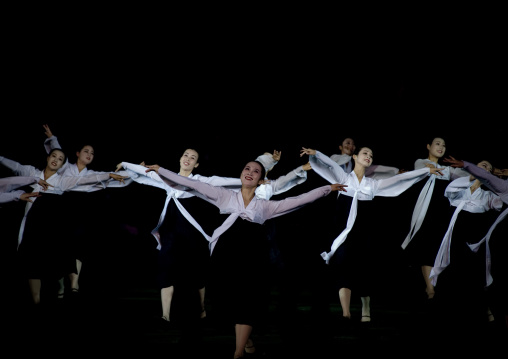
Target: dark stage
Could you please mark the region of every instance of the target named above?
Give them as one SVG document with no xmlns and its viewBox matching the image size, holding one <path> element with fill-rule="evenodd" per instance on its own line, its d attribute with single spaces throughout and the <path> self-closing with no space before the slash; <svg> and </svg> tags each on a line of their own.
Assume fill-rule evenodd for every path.
<svg viewBox="0 0 508 359">
<path fill-rule="evenodd" d="M 95 283 L 89 283 L 90 273 L 83 272 L 82 292 L 78 295 L 67 294 L 65 298 L 47 302 L 35 312 L 20 296 L 15 297 L 17 302 L 5 307 L 7 314 L 4 318 L 4 349 L 11 346 L 20 357 L 32 353 L 51 355 L 111 355 L 115 357 L 141 355 L 165 355 L 171 358 L 230 357 L 234 350 L 234 334 L 232 328 L 220 326 L 209 309 L 207 319 L 184 319 L 180 313 L 190 310 L 190 298 L 175 294 L 175 315 L 172 326 L 160 324 L 160 298 L 157 290 L 153 287 L 115 282 L 116 273 L 95 277 Z M 386 355 L 404 357 L 428 350 L 442 354 L 467 354 L 479 350 L 485 355 L 499 353 L 506 345 L 508 331 L 502 317 L 493 323 L 472 323 L 467 311 L 458 315 L 440 312 L 436 303 L 432 305 L 409 284 L 405 293 L 388 291 L 381 296 L 372 298 L 372 321 L 368 324 L 360 323 L 360 300 L 353 296 L 352 323 L 348 325 L 339 320 L 341 314 L 336 297 L 318 295 L 314 288 L 300 286 L 291 287 L 285 297 L 275 286 L 272 292 L 267 324 L 253 335 L 256 345 L 256 354 L 247 354 L 245 358 L 272 358 L 331 357 L 343 355 Z M 417 275 L 409 271 L 405 275 Z"/>
</svg>

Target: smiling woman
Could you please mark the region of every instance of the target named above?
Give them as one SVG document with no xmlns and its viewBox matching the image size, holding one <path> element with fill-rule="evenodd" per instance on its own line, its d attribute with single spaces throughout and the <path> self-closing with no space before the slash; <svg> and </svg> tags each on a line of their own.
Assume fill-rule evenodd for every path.
<svg viewBox="0 0 508 359">
<path fill-rule="evenodd" d="M 242 185 L 239 191 L 214 186 L 181 176 L 157 165 L 149 165 L 147 171 L 155 171 L 169 186 L 182 185 L 200 193 L 202 199 L 218 207 L 222 213 L 230 216 L 216 229 L 210 239 L 211 261 L 209 292 L 212 307 L 216 320 L 223 325 L 234 325 L 236 340 L 235 358 L 242 357 L 246 349 L 253 351 L 254 345 L 251 336 L 253 329 L 259 326 L 266 318 L 268 300 L 269 253 L 268 242 L 259 238 L 266 238 L 266 233 L 262 225 L 268 220 L 292 212 L 329 194 L 333 191 L 343 190 L 343 186 L 339 184 L 326 185 L 300 195 L 277 201 L 258 199 L 255 195 L 256 188 L 264 182 L 264 166 L 256 161 L 250 161 L 244 167 L 240 176 Z"/>
</svg>

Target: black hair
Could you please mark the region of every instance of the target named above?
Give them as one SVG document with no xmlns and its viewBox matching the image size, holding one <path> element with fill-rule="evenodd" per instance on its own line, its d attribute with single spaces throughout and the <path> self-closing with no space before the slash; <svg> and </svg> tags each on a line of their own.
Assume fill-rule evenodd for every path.
<svg viewBox="0 0 508 359">
<path fill-rule="evenodd" d="M 359 152 L 364 148 L 369 148 L 374 154 L 374 151 L 371 146 L 367 146 L 362 144 L 363 145 L 357 146 L 355 144 L 355 149 L 353 153 L 353 155 L 357 155 L 358 157 Z M 355 165 L 356 164 L 354 159 L 352 156 L 351 159 L 353 163 L 353 169 Z"/>
<path fill-rule="evenodd" d="M 355 145 L 355 149 L 353 153 L 354 155 L 358 155 L 361 149 L 365 148 L 369 148 L 373 153 L 374 151 L 371 146 L 362 145 L 358 146 Z"/>
<path fill-rule="evenodd" d="M 266 175 L 266 170 L 264 166 L 260 161 L 256 160 L 255 160 L 251 162 L 254 162 L 258 163 L 261 167 L 261 180 L 264 180 Z"/>
<path fill-rule="evenodd" d="M 436 138 L 440 138 L 446 141 L 446 136 L 445 138 L 444 134 L 438 134 L 436 135 L 427 137 L 427 141 L 426 144 L 431 145 Z"/>
</svg>

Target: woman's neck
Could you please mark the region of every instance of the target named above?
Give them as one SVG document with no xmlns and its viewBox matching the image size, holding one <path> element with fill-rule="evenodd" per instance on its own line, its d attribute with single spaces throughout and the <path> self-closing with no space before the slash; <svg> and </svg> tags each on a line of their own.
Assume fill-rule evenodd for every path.
<svg viewBox="0 0 508 359">
<path fill-rule="evenodd" d="M 182 176 L 189 177 L 192 172 L 193 171 L 183 170 L 181 168 L 178 174 Z"/>
<path fill-rule="evenodd" d="M 246 208 L 250 203 L 253 198 L 254 198 L 255 194 L 256 187 L 243 187 L 242 185 L 241 191 L 244 203 L 244 208 Z"/>
<path fill-rule="evenodd" d="M 82 163 L 79 162 L 79 160 L 76 164 L 77 167 L 79 172 L 83 171 L 82 170 L 86 168 L 86 165 Z"/>
<path fill-rule="evenodd" d="M 55 174 L 57 171 L 49 169 L 50 168 L 45 168 L 44 173 L 44 180 L 46 180 Z"/>
<path fill-rule="evenodd" d="M 473 184 L 472 184 L 470 188 L 472 194 L 473 193 L 477 190 L 477 189 L 481 187 L 481 182 L 477 179 L 475 179 Z"/>
<path fill-rule="evenodd" d="M 360 183 L 365 174 L 365 170 L 366 171 L 365 167 L 361 166 L 355 166 L 353 171 L 356 175 Z"/>
<path fill-rule="evenodd" d="M 430 154 L 429 153 L 428 159 L 433 162 L 436 163 L 438 163 L 439 159 L 439 158 Z"/>
</svg>

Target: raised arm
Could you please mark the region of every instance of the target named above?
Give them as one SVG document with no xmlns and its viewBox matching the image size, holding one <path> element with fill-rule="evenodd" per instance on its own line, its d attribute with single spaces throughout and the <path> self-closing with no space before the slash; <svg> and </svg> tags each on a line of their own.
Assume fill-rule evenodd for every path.
<svg viewBox="0 0 508 359">
<path fill-rule="evenodd" d="M 257 157 L 256 160 L 262 163 L 265 169 L 265 172 L 268 173 L 277 164 L 281 157 L 281 151 L 274 150 L 273 154 L 268 153 L 270 152 L 265 152 L 264 154 Z"/>
<path fill-rule="evenodd" d="M 45 147 L 47 153 L 49 154 L 50 151 L 55 148 L 61 148 L 56 136 L 55 137 L 49 127 L 46 123 L 43 127 L 45 131 L 47 138 L 44 143 L 44 147 Z"/>
<path fill-rule="evenodd" d="M 347 175 L 343 169 L 334 161 L 329 157 L 316 150 L 302 147 L 300 157 L 306 154 L 309 155 L 309 161 L 311 165 L 313 170 L 319 175 L 332 184 L 339 183 L 347 183 Z"/>
<path fill-rule="evenodd" d="M 508 180 L 504 180 L 489 172 L 469 162 L 465 161 L 457 160 L 450 156 L 442 161 L 449 163 L 453 167 L 462 168 L 466 171 L 471 174 L 491 190 L 502 197 L 505 203 L 508 193 Z"/>
</svg>

